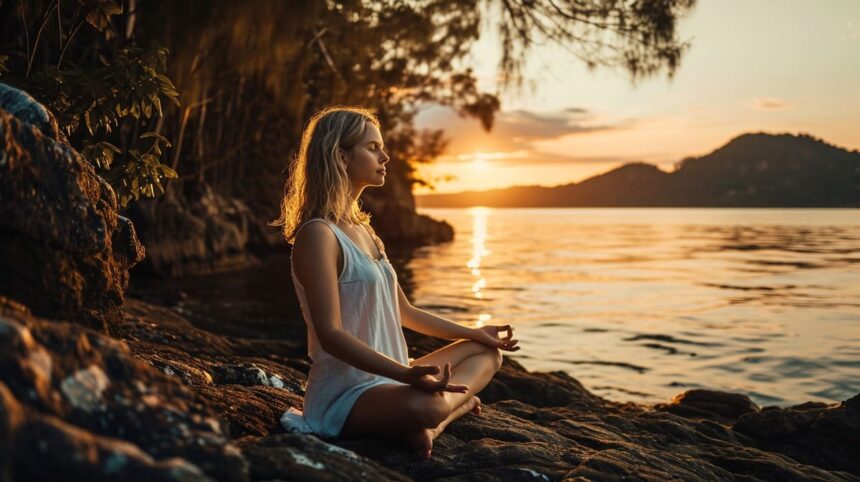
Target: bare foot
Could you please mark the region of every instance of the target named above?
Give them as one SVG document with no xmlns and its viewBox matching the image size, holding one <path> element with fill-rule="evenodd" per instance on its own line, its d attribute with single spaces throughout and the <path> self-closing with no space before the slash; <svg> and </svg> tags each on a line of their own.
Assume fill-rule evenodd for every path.
<svg viewBox="0 0 860 482">
<path fill-rule="evenodd" d="M 426 459 L 430 459 L 434 439 L 440 435 L 447 425 L 451 422 L 471 411 L 473 413 L 477 415 L 481 415 L 481 402 L 478 397 L 474 396 L 452 412 L 447 419 L 434 429 L 426 429 L 411 433 L 406 436 L 407 441 L 418 454 Z"/>
<path fill-rule="evenodd" d="M 408 442 L 417 453 L 424 459 L 429 459 L 431 455 L 434 436 L 434 431 L 431 429 L 424 429 L 419 431 L 408 434 L 406 438 Z"/>
</svg>

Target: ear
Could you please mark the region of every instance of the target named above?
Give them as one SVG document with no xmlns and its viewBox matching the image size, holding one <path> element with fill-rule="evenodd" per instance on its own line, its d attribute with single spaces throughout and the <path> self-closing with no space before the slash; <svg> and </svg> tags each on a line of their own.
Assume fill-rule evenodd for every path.
<svg viewBox="0 0 860 482">
<path fill-rule="evenodd" d="M 341 158 L 344 162 L 348 162 L 349 161 L 348 154 L 347 150 L 341 147 L 338 147 L 338 151 Z"/>
</svg>

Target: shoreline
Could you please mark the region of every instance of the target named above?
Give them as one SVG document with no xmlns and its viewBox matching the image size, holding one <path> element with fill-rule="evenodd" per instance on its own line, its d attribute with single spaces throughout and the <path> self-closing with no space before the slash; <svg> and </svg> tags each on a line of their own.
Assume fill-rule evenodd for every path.
<svg viewBox="0 0 860 482">
<path fill-rule="evenodd" d="M 173 310 L 131 299 L 125 302 L 123 320 L 114 326 L 115 340 L 67 322 L 39 320 L 2 302 L 2 343 L 26 348 L 14 358 L 0 361 L 23 372 L 35 353 L 45 353 L 54 366 L 49 384 L 37 390 L 42 401 L 61 399 L 59 412 L 26 401 L 27 383 L 10 386 L 13 399 L 5 395 L 5 409 L 24 403 L 24 421 L 12 425 L 13 440 L 30 425 L 67 412 L 66 420 L 88 431 L 88 436 L 63 425 L 49 443 L 77 447 L 87 440 L 121 435 L 148 453 L 178 456 L 216 480 L 265 480 L 273 477 L 328 478 L 336 473 L 374 472 L 379 480 L 427 480 L 455 476 L 556 480 L 573 477 L 600 479 L 625 476 L 654 480 L 677 477 L 689 480 L 729 480 L 755 473 L 767 479 L 860 480 L 860 464 L 854 456 L 860 425 L 860 395 L 838 405 L 808 403 L 789 408 L 760 409 L 743 396 L 719 392 L 693 391 L 671 404 L 654 407 L 608 401 L 590 393 L 578 381 L 563 372 L 531 373 L 507 357 L 500 372 L 480 395 L 485 407 L 483 416 L 467 416 L 453 423 L 437 441 L 432 459 L 426 461 L 387 442 L 374 439 L 342 440 L 284 433 L 278 420 L 287 407 L 300 407 L 307 362 L 302 355 L 305 343 L 281 339 L 224 337 L 199 329 Z M 104 390 L 75 401 L 63 387 L 81 368 L 105 378 Z M 410 356 L 419 356 L 445 342 L 409 333 Z M 28 445 L 17 445 L 10 462 L 15 467 L 25 462 Z M 206 450 L 189 448 L 195 439 L 208 440 Z M 93 471 L 105 464 L 107 455 L 94 461 Z M 87 338 L 86 347 L 63 341 Z M 29 387 L 39 387 L 38 379 L 30 379 Z M 116 363 L 129 367 L 117 374 Z"/>
</svg>

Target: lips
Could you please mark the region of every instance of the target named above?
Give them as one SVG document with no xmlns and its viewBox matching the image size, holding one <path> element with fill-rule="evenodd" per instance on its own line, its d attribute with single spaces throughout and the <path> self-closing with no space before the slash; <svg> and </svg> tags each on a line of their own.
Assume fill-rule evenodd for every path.
<svg viewBox="0 0 860 482">
<path fill-rule="evenodd" d="M 384 169 L 380 169 L 382 170 L 377 170 L 376 172 L 381 174 L 384 175 L 386 174 L 386 170 Z"/>
</svg>

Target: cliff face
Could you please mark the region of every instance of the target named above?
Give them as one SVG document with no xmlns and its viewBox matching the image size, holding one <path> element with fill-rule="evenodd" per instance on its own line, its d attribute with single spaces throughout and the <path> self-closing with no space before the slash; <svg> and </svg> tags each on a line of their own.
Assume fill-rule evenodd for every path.
<svg viewBox="0 0 860 482">
<path fill-rule="evenodd" d="M 183 315 L 186 305 L 158 306 L 123 297 L 129 267 L 143 255 L 129 224 L 119 219 L 113 194 L 45 122 L 41 112 L 21 114 L 0 105 L 3 144 L 0 153 L 0 233 L 3 251 L 0 267 L 0 474 L 2 480 L 232 481 L 365 479 L 370 480 L 508 479 L 517 480 L 860 480 L 860 400 L 857 396 L 840 404 L 809 403 L 789 408 L 758 408 L 744 396 L 704 391 L 688 392 L 667 405 L 654 407 L 614 403 L 594 395 L 565 373 L 529 373 L 510 358 L 481 395 L 485 407 L 482 416 L 468 415 L 452 424 L 436 443 L 432 460 L 421 460 L 395 443 L 376 440 L 321 440 L 313 436 L 283 433 L 278 418 L 289 407 L 301 407 L 308 365 L 302 319 L 278 318 L 265 325 L 248 327 L 246 319 L 229 320 L 220 330 L 238 334 L 225 337 L 200 328 Z M 438 347 L 441 341 L 407 333 L 411 355 L 418 357 Z"/>
</svg>

